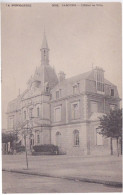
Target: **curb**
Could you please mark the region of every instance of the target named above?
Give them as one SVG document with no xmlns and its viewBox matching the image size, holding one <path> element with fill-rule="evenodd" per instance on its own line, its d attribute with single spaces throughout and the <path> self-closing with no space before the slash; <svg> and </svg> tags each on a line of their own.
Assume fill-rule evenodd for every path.
<svg viewBox="0 0 123 195">
<path fill-rule="evenodd" d="M 24 174 L 33 175 L 47 177 L 58 178 L 70 180 L 84 182 L 93 183 L 102 184 L 110 186 L 119 187 L 119 188 L 122 187 L 122 183 L 121 182 L 113 181 L 109 181 L 97 179 L 93 179 L 85 178 L 75 177 L 77 176 L 73 177 L 65 176 L 60 176 L 52 175 L 45 173 L 29 172 L 26 170 L 18 170 L 12 169 L 8 170 L 6 169 L 2 169 L 2 171 L 9 172 Z"/>
</svg>

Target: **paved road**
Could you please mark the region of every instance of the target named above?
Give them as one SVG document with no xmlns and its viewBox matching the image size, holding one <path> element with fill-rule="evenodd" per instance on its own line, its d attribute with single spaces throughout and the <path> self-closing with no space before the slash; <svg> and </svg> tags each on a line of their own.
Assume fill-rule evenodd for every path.
<svg viewBox="0 0 123 195">
<path fill-rule="evenodd" d="M 42 174 L 46 174 L 58 176 L 73 177 L 82 177 L 92 179 L 96 179 L 110 181 L 114 181 L 121 182 L 122 180 L 122 158 L 120 157 L 112 156 L 92 157 L 93 156 L 81 157 L 70 157 L 66 155 L 56 155 L 38 156 L 34 156 L 28 155 L 29 165 L 29 171 L 37 172 Z M 2 158 L 2 163 L 3 161 L 2 168 L 5 169 L 13 169 L 22 170 L 26 168 L 25 155 L 25 153 L 21 155 L 3 155 Z"/>
<path fill-rule="evenodd" d="M 33 176 L 24 174 L 5 172 L 3 170 L 3 176 L 2 174 L 3 180 L 3 190 L 2 188 L 3 193 L 57 193 L 67 193 L 90 192 L 121 192 L 122 189 L 121 188 L 117 188 L 101 185 L 103 184 L 96 184 L 84 182 L 75 181 L 63 179 L 58 179 L 49 177 L 45 177 Z"/>
</svg>

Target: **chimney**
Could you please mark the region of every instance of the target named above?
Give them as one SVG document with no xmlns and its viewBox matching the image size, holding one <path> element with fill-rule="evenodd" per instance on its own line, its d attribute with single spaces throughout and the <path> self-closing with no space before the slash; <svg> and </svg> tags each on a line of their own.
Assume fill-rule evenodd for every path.
<svg viewBox="0 0 123 195">
<path fill-rule="evenodd" d="M 65 80 L 65 73 L 62 71 L 61 70 L 58 74 L 58 78 L 59 82 L 60 82 L 64 80 Z"/>
</svg>

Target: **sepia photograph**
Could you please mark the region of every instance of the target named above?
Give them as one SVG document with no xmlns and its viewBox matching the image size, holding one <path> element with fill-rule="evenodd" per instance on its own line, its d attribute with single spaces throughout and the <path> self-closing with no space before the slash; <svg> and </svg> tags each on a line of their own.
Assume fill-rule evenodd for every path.
<svg viewBox="0 0 123 195">
<path fill-rule="evenodd" d="M 2 100 L 1 106 L 2 110 L 1 148 L 2 168 L 1 172 L 2 176 L 2 194 L 27 193 L 100 193 L 122 192 L 122 4 L 119 2 L 62 2 L 33 3 L 29 3 L 1 3 L 1 68 L 2 82 L 1 86 Z"/>
</svg>

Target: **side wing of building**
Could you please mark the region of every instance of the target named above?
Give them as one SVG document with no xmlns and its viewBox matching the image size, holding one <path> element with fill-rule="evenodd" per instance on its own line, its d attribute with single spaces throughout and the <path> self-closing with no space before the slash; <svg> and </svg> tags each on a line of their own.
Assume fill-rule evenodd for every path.
<svg viewBox="0 0 123 195">
<path fill-rule="evenodd" d="M 52 96 L 51 103 L 51 143 L 58 145 L 64 153 L 67 153 L 71 155 L 80 155 L 97 153 L 99 154 L 106 153 L 110 153 L 110 149 L 109 144 L 110 140 L 102 138 L 102 136 L 97 133 L 97 128 L 99 124 L 99 120 L 98 117 L 110 112 L 110 109 L 114 109 L 119 107 L 120 100 L 116 86 L 104 78 L 104 71 L 98 67 L 93 70 L 83 74 L 73 77 L 69 79 L 64 79 L 59 82 L 57 86 L 53 88 L 51 92 Z"/>
</svg>

